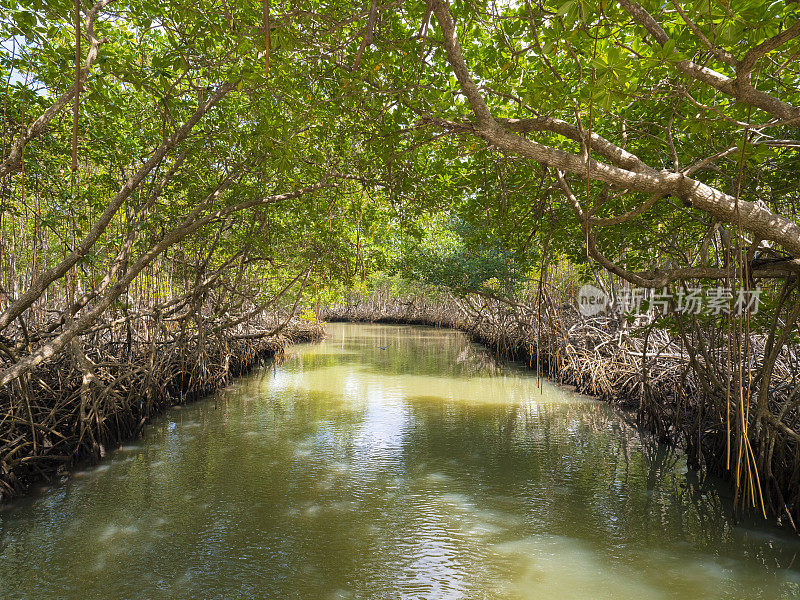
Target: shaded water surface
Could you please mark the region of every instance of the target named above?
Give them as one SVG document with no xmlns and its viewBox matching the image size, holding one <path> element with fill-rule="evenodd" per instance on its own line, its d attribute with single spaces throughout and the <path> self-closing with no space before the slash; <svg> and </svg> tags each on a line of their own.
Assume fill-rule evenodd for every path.
<svg viewBox="0 0 800 600">
<path fill-rule="evenodd" d="M 71 480 L 0 511 L 0 598 L 221 598 L 328 599 L 777 598 L 800 596 L 800 544 L 794 538 L 756 525 L 733 525 L 716 488 L 687 474 L 679 457 L 658 446 L 645 443 L 607 406 L 538 381 L 534 373 L 511 365 L 500 366 L 458 332 L 402 326 L 331 325 L 325 343 L 291 348 L 283 361 L 247 377 L 214 397 L 158 417 L 141 440 L 118 450 L 101 465 L 76 474 Z"/>
</svg>

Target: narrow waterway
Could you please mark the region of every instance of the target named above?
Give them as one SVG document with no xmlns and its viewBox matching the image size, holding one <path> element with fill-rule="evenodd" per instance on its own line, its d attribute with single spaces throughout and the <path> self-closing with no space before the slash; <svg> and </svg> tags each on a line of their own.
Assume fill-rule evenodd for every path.
<svg viewBox="0 0 800 600">
<path fill-rule="evenodd" d="M 0 511 L 0 598 L 227 599 L 535 599 L 800 598 L 800 541 L 758 524 L 733 524 L 717 487 L 691 476 L 676 453 L 643 440 L 608 406 L 540 381 L 530 370 L 498 363 L 459 332 L 418 327 L 332 324 L 326 342 L 290 348 L 282 361 L 252 374 L 209 399 L 167 412 L 149 426 L 143 439 L 115 451 L 110 459 Z"/>
</svg>

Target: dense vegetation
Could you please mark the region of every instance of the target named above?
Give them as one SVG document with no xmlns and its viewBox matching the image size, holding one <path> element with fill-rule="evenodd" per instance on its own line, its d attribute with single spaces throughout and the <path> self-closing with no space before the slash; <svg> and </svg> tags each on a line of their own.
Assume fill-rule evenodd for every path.
<svg viewBox="0 0 800 600">
<path fill-rule="evenodd" d="M 389 277 L 405 290 L 506 311 L 523 320 L 542 319 L 541 304 L 569 306 L 580 283 L 592 282 L 616 299 L 632 287 L 661 290 L 673 299 L 664 317 L 652 305 L 643 318 L 619 313 L 603 322 L 606 332 L 643 339 L 642 372 L 653 326 L 674 343 L 686 361 L 674 384 L 695 377 L 699 414 L 719 468 L 733 476 L 741 503 L 794 519 L 800 506 L 800 383 L 797 378 L 800 175 L 800 5 L 795 1 L 730 0 L 726 2 L 545 0 L 504 3 L 470 2 L 261 2 L 101 0 L 97 3 L 0 0 L 0 71 L 4 87 L 0 218 L 0 474 L 62 461 L 105 438 L 111 415 L 145 384 L 185 386 L 196 374 L 184 365 L 210 361 L 205 350 L 213 339 L 215 366 L 227 374 L 232 348 L 277 336 L 309 308 Z M 674 298 L 701 283 L 736 293 L 762 287 L 760 312 L 682 313 Z M 193 349 L 170 360 L 159 380 L 151 371 L 174 347 Z M 66 430 L 80 430 L 79 441 L 58 449 Z M 567 282 L 554 301 L 552 281 Z"/>
</svg>

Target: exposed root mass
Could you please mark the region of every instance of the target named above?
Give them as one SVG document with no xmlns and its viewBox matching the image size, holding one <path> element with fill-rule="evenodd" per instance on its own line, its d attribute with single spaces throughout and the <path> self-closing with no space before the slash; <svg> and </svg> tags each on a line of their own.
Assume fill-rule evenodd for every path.
<svg viewBox="0 0 800 600">
<path fill-rule="evenodd" d="M 124 326 L 105 330 L 93 338 L 73 345 L 71 351 L 53 359 L 13 386 L 0 388 L 0 500 L 7 500 L 24 492 L 32 483 L 64 473 L 79 461 L 100 459 L 109 450 L 125 440 L 138 437 L 150 417 L 173 405 L 187 402 L 209 394 L 280 352 L 287 344 L 313 341 L 321 338 L 324 332 L 319 324 L 294 320 L 275 335 L 263 335 L 275 327 L 271 322 L 259 333 L 251 328 L 216 331 L 201 328 L 139 340 L 128 337 Z"/>
</svg>

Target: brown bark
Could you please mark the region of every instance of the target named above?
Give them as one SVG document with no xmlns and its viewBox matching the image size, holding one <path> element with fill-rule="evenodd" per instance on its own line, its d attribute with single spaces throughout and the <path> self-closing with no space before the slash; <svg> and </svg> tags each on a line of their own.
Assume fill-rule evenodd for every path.
<svg viewBox="0 0 800 600">
<path fill-rule="evenodd" d="M 633 190 L 644 193 L 675 196 L 722 222 L 740 225 L 742 229 L 755 234 L 762 239 L 776 242 L 795 256 L 800 256 L 800 225 L 763 207 L 731 196 L 683 174 L 647 168 L 635 171 L 595 160 L 548 146 L 514 133 L 493 117 L 478 88 L 472 78 L 462 54 L 449 8 L 440 0 L 432 0 L 433 9 L 444 35 L 444 46 L 451 66 L 476 118 L 474 133 L 491 145 L 507 153 L 531 159 L 562 171 L 573 173 L 623 189 Z M 593 146 L 600 142 L 593 139 Z"/>
<path fill-rule="evenodd" d="M 83 240 L 75 246 L 68 256 L 57 265 L 42 272 L 31 284 L 28 289 L 15 300 L 0 316 L 0 331 L 2 331 L 38 299 L 51 283 L 64 276 L 94 245 L 106 229 L 114 216 L 122 205 L 141 184 L 153 169 L 161 162 L 168 152 L 188 136 L 200 119 L 233 88 L 235 84 L 229 83 L 220 87 L 211 97 L 201 104 L 192 116 L 179 128 L 172 133 L 124 185 L 114 197 Z"/>
<path fill-rule="evenodd" d="M 779 34 L 750 50 L 736 66 L 737 76 L 732 78 L 689 60 L 682 60 L 674 64 L 676 68 L 686 75 L 740 101 L 787 121 L 791 121 L 795 127 L 800 127 L 800 108 L 787 103 L 754 88 L 750 82 L 750 75 L 758 58 L 792 38 L 800 34 L 800 20 Z M 661 46 L 665 45 L 669 40 L 669 36 L 653 17 L 640 5 L 633 0 L 617 0 L 621 7 L 631 15 L 633 19 L 645 28 Z"/>
<path fill-rule="evenodd" d="M 294 192 L 246 201 L 200 216 L 218 197 L 234 183 L 236 176 L 230 176 L 224 180 L 194 209 L 183 218 L 178 226 L 168 232 L 155 244 L 134 262 L 117 282 L 109 287 L 101 297 L 66 329 L 51 341 L 38 348 L 35 352 L 21 359 L 0 373 L 0 387 L 18 379 L 61 351 L 74 339 L 92 325 L 130 285 L 142 270 L 167 249 L 204 226 L 216 220 L 255 206 L 289 200 L 334 184 L 322 182 L 308 186 Z"/>
<path fill-rule="evenodd" d="M 10 152 L 0 165 L 0 178 L 10 173 L 18 171 L 22 168 L 22 162 L 25 148 L 28 143 L 42 134 L 48 124 L 77 94 L 86 81 L 99 52 L 99 48 L 103 41 L 96 38 L 93 27 L 101 9 L 114 0 L 102 0 L 94 5 L 87 15 L 85 22 L 86 29 L 90 44 L 89 51 L 82 67 L 77 70 L 75 80 L 72 86 L 65 92 L 20 136 L 13 142 Z M 0 326 L 0 331 L 4 327 Z"/>
</svg>

